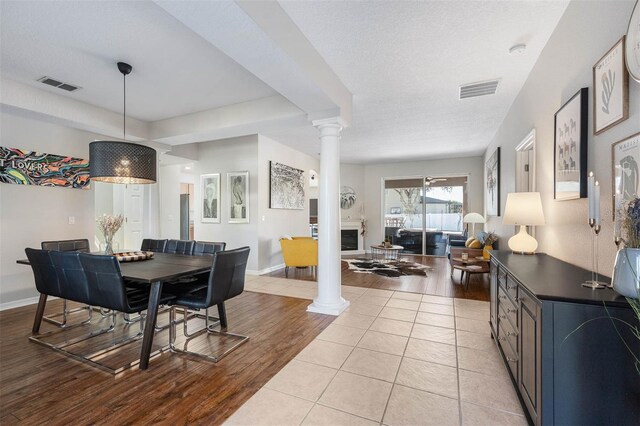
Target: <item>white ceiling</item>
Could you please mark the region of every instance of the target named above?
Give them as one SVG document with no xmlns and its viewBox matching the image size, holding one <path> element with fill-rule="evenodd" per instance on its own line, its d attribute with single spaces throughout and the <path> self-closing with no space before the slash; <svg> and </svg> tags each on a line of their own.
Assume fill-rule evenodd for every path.
<svg viewBox="0 0 640 426">
<path fill-rule="evenodd" d="M 342 132 L 342 158 L 343 162 L 360 163 L 471 155 L 483 153 L 502 121 L 568 4 L 564 1 L 463 1 L 379 2 L 365 1 L 324 2 L 280 1 L 281 5 L 340 78 L 353 95 L 353 118 L 351 127 Z M 501 78 L 496 95 L 458 100 L 458 85 Z M 290 144 L 315 137 L 313 130 L 302 127 L 273 132 L 270 136 Z M 527 43 L 524 55 L 510 55 L 508 49 L 516 43 Z M 309 144 L 306 149 L 317 152 L 317 145 Z"/>
<path fill-rule="evenodd" d="M 127 115 L 146 121 L 154 121 L 273 95 L 275 91 L 152 2 L 142 1 L 4 1 L 0 1 L 0 37 L 1 41 L 0 73 L 5 77 L 116 112 L 122 112 L 122 76 L 115 65 L 118 60 L 130 63 L 134 70 L 127 78 Z M 70 93 L 43 85 L 35 81 L 44 75 L 83 87 L 78 92 Z"/>
<path fill-rule="evenodd" d="M 230 111 L 244 108 L 242 102 L 251 102 L 256 123 L 277 113 L 271 109 L 256 111 L 258 99 L 276 96 L 299 107 L 300 118 L 316 113 L 311 105 L 332 106 L 336 88 L 342 85 L 341 100 L 353 93 L 351 126 L 343 131 L 342 161 L 352 163 L 385 162 L 483 154 L 567 6 L 567 1 L 348 1 L 280 1 L 284 14 L 277 3 L 225 2 L 133 1 L 0 1 L 0 75 L 9 79 L 116 112 L 122 112 L 122 78 L 114 63 L 120 59 L 133 65 L 134 71 L 127 79 L 127 115 L 156 125 L 157 130 L 172 126 L 178 116 L 181 128 L 199 128 L 175 140 L 195 140 L 201 135 L 242 133 L 268 128 L 263 134 L 313 155 L 319 151 L 318 132 L 305 120 L 270 120 L 270 126 L 233 125 Z M 497 95 L 458 101 L 458 85 L 500 77 Z M 71 94 L 34 81 L 45 75 L 83 87 Z M 201 120 L 194 113 L 221 107 L 216 120 Z M 524 55 L 509 55 L 508 48 L 517 43 L 528 44 Z M 215 126 L 210 132 L 203 132 L 202 126 Z M 283 103 L 283 111 L 292 109 Z"/>
</svg>

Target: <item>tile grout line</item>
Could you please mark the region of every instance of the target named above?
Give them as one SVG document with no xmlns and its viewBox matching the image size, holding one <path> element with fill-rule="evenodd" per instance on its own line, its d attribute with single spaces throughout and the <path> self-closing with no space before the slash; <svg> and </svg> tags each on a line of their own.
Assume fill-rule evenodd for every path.
<svg viewBox="0 0 640 426">
<path fill-rule="evenodd" d="M 462 405 L 460 383 L 460 368 L 458 356 L 458 331 L 456 327 L 456 322 L 457 318 L 456 313 L 456 308 L 455 297 L 453 301 L 454 319 L 454 326 L 455 342 L 456 364 L 456 372 L 457 384 L 458 400 L 459 418 L 459 422 L 460 426 L 462 426 L 462 416 L 463 418 L 462 409 Z"/>
</svg>

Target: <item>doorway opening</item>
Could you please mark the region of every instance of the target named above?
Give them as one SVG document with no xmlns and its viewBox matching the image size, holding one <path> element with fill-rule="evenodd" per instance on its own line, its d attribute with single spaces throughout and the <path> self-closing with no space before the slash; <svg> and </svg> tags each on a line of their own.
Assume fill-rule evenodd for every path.
<svg viewBox="0 0 640 426">
<path fill-rule="evenodd" d="M 194 209 L 195 205 L 194 196 L 194 183 L 180 183 L 180 240 L 194 240 L 194 216 L 195 214 Z"/>
</svg>

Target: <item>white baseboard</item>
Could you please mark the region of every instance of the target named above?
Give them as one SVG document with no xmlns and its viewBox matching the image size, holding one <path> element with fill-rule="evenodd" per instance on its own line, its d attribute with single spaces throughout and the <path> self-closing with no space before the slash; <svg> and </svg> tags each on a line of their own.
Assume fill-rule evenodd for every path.
<svg viewBox="0 0 640 426">
<path fill-rule="evenodd" d="M 276 271 L 285 267 L 285 263 L 260 270 L 246 270 L 246 274 L 249 275 L 261 275 Z"/>
<path fill-rule="evenodd" d="M 22 299 L 10 302 L 0 303 L 0 311 L 21 307 L 38 303 L 40 297 L 38 296 Z M 54 300 L 58 298 L 50 296 L 47 300 Z"/>
</svg>

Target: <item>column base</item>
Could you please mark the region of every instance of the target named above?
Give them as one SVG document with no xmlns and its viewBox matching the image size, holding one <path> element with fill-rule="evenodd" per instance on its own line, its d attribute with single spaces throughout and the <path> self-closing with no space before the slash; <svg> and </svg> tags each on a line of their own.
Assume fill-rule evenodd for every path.
<svg viewBox="0 0 640 426">
<path fill-rule="evenodd" d="M 334 303 L 321 303 L 316 299 L 314 299 L 314 302 L 307 307 L 307 312 L 311 312 L 337 316 L 341 314 L 345 310 L 350 306 L 350 302 L 341 297 Z"/>
</svg>

